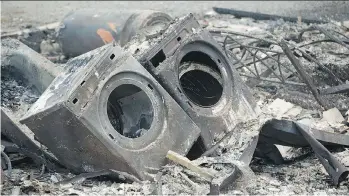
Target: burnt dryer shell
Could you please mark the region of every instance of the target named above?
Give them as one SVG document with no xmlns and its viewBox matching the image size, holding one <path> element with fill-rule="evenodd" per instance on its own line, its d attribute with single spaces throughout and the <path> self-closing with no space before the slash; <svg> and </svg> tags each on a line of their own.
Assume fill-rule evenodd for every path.
<svg viewBox="0 0 349 196">
<path fill-rule="evenodd" d="M 165 164 L 167 151 L 172 150 L 185 155 L 199 136 L 200 132 L 199 128 L 167 92 L 137 60 L 130 54 L 124 51 L 118 46 L 110 44 L 71 60 L 68 64 L 66 72 L 57 77 L 21 121 L 31 129 L 39 140 L 66 166 L 77 172 L 89 172 L 104 169 L 114 169 L 130 173 L 141 179 L 152 179 L 154 171 Z"/>
<path fill-rule="evenodd" d="M 221 48 L 208 31 L 202 29 L 192 14 L 190 14 L 180 19 L 176 19 L 162 34 L 155 38 L 149 38 L 137 36 L 125 46 L 125 49 L 133 54 L 139 61 L 160 83 L 188 114 L 201 129 L 201 138 L 203 145 L 206 149 L 212 146 L 215 138 L 219 135 L 230 130 L 239 122 L 255 117 L 258 109 L 251 93 L 248 87 L 244 83 L 228 58 L 224 53 Z"/>
</svg>

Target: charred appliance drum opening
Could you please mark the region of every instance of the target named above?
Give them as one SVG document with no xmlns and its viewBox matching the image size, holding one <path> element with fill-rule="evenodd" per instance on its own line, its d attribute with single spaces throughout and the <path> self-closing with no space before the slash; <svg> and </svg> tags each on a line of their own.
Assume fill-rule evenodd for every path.
<svg viewBox="0 0 349 196">
<path fill-rule="evenodd" d="M 132 174 L 142 180 L 152 180 L 152 176 L 155 176 L 154 172 L 165 164 L 167 151 L 172 150 L 184 155 L 188 153 L 191 147 L 200 135 L 200 129 L 180 106 L 144 67 L 130 53 L 123 51 L 118 45 L 108 44 L 102 47 L 71 60 L 67 64 L 67 71 L 56 77 L 47 89 L 21 120 L 26 125 L 32 130 L 37 138 L 68 168 L 78 173 L 83 172 L 91 172 L 106 169 L 114 169 Z"/>
<path fill-rule="evenodd" d="M 222 95 L 223 91 L 222 77 L 218 67 L 214 61 L 206 54 L 198 51 L 193 51 L 186 54 L 180 63 L 179 70 L 179 76 L 180 84 L 186 96 L 194 103 L 199 106 L 204 107 L 209 107 L 214 105 L 218 102 Z"/>
<path fill-rule="evenodd" d="M 216 42 L 208 31 L 201 28 L 199 24 L 191 13 L 183 18 L 173 21 L 169 27 L 159 36 L 152 38 L 145 38 L 150 47 L 144 47 L 144 39 L 141 34 L 135 37 L 124 48 L 133 53 L 140 63 L 148 70 L 195 122 L 201 130 L 201 135 L 196 144 L 196 149 L 203 150 L 211 147 L 214 142 L 215 137 L 220 136 L 223 132 L 230 131 L 239 122 L 255 117 L 257 107 L 251 92 L 242 80 L 229 59 L 224 53 L 220 45 Z M 194 152 L 194 148 L 188 157 L 197 157 L 200 152 Z"/>
<path fill-rule="evenodd" d="M 151 102 L 146 93 L 138 87 L 131 84 L 122 84 L 114 89 L 109 96 L 107 106 L 107 112 L 109 120 L 114 129 L 119 133 L 124 136 L 130 138 L 134 138 L 141 137 L 146 132 L 150 129 L 153 118 L 153 107 Z"/>
</svg>

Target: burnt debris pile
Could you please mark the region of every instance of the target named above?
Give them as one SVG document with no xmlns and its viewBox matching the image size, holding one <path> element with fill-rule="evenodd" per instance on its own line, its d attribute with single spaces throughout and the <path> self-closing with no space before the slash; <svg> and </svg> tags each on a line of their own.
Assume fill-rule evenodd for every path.
<svg viewBox="0 0 349 196">
<path fill-rule="evenodd" d="M 278 165 L 286 164 L 290 161 L 279 146 L 312 150 L 336 186 L 347 179 L 349 171 L 339 158 L 333 155 L 330 151 L 349 147 L 348 119 L 342 116 L 348 109 L 348 55 L 349 41 L 347 36 L 336 30 L 329 30 L 318 25 L 299 31 L 298 35 L 277 36 L 270 33 L 260 36 L 208 25 L 203 28 L 202 22 L 209 19 L 197 20 L 193 14 L 174 19 L 161 12 L 146 11 L 125 16 L 120 20 L 125 22 L 118 28 L 112 23 L 103 24 L 103 17 L 82 24 L 81 34 L 75 39 L 74 22 L 68 18 L 89 17 L 87 13 L 69 14 L 60 27 L 57 39 L 63 52 L 63 57 L 53 48 L 51 53 L 42 53 L 46 56 L 59 55 L 51 61 L 65 64 L 54 64 L 17 40 L 11 39 L 2 39 L 1 86 L 1 96 L 2 174 L 6 183 L 19 183 L 13 173 L 15 162 L 23 162 L 23 158 L 16 158 L 16 154 L 29 157 L 40 167 L 40 173 L 31 175 L 30 179 L 44 179 L 47 173 L 74 173 L 76 177 L 64 179 L 51 174 L 50 180 L 60 186 L 85 182 L 92 178 L 104 176 L 121 181 L 145 185 L 150 181 L 152 189 L 148 194 L 163 194 L 163 181 L 171 182 L 171 175 L 181 179 L 190 187 L 186 194 L 219 194 L 242 186 L 249 187 L 244 180 L 255 181 L 249 164 L 262 161 Z M 317 58 L 319 52 L 334 54 L 341 57 L 342 66 L 331 64 L 331 59 Z M 342 49 L 318 51 L 315 44 L 335 44 Z M 311 30 L 316 32 L 317 39 L 309 38 Z M 90 45 L 80 47 L 77 42 Z M 172 186 L 182 183 L 173 181 Z M 326 122 L 324 126 L 314 126 Z"/>
</svg>

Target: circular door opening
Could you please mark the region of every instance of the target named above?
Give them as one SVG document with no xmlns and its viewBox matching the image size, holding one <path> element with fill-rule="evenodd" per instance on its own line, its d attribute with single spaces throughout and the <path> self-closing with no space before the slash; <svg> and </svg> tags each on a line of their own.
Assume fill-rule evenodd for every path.
<svg viewBox="0 0 349 196">
<path fill-rule="evenodd" d="M 223 87 L 222 76 L 218 67 L 216 63 L 206 54 L 202 52 L 196 51 L 192 51 L 185 55 L 181 60 L 179 68 L 180 84 L 185 94 L 191 102 L 199 106 L 204 107 L 210 107 L 216 104 L 220 99 L 222 95 L 223 91 Z"/>
<path fill-rule="evenodd" d="M 110 122 L 114 129 L 120 134 L 126 137 L 131 138 L 136 138 L 140 137 L 146 133 L 150 129 L 153 119 L 153 107 L 151 101 L 145 92 L 138 87 L 134 85 L 130 84 L 124 84 L 115 88 L 111 93 L 108 99 L 107 108 L 107 114 Z"/>
</svg>

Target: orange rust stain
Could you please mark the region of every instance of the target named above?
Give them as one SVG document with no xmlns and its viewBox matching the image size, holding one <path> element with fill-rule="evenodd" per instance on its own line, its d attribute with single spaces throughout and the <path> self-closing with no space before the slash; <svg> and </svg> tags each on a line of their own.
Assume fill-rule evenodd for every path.
<svg viewBox="0 0 349 196">
<path fill-rule="evenodd" d="M 111 43 L 114 39 L 111 33 L 108 31 L 104 29 L 100 28 L 101 29 L 98 29 L 96 33 L 100 36 L 104 43 L 104 44 Z"/>
<path fill-rule="evenodd" d="M 110 29 L 111 29 L 116 33 L 117 32 L 116 27 L 118 26 L 114 23 L 108 22 L 110 23 L 107 23 Z"/>
</svg>

